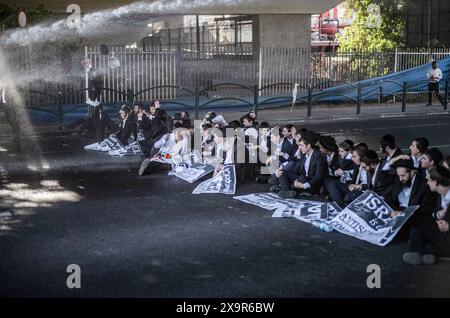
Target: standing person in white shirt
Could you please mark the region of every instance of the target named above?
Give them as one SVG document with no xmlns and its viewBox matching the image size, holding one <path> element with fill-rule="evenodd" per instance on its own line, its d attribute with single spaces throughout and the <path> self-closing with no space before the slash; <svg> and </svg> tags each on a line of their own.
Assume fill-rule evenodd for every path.
<svg viewBox="0 0 450 318">
<path fill-rule="evenodd" d="M 442 72 L 438 66 L 437 62 L 433 60 L 432 65 L 432 67 L 428 70 L 427 74 L 428 82 L 428 104 L 425 106 L 432 106 L 432 101 L 433 91 L 437 96 L 442 106 L 444 106 L 444 99 L 440 93 L 439 90 L 439 82 L 442 78 L 443 77 Z"/>
</svg>

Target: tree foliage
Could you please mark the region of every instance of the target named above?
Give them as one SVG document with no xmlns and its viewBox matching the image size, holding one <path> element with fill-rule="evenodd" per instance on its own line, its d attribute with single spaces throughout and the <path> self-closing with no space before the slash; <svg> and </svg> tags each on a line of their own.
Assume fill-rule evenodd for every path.
<svg viewBox="0 0 450 318">
<path fill-rule="evenodd" d="M 406 0 L 346 0 L 345 7 L 347 12 L 354 15 L 354 19 L 352 25 L 346 28 L 344 32 L 338 35 L 338 39 L 340 43 L 340 49 L 344 51 L 350 51 L 354 50 L 363 51 L 386 51 L 391 50 L 404 44 L 405 18 L 405 5 Z"/>
</svg>

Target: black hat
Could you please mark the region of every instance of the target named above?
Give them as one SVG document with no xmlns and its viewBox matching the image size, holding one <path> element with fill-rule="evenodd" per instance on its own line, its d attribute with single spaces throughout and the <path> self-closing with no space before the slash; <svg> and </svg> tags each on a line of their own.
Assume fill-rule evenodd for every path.
<svg viewBox="0 0 450 318">
<path fill-rule="evenodd" d="M 393 168 L 403 167 L 406 168 L 413 170 L 417 170 L 416 169 L 414 166 L 413 160 L 411 159 L 399 159 L 393 164 Z"/>
<path fill-rule="evenodd" d="M 450 179 L 450 170 L 449 170 L 443 166 L 438 165 L 437 167 L 436 165 L 436 170 L 440 176 L 441 176 L 446 179 Z"/>
<path fill-rule="evenodd" d="M 329 151 L 330 151 L 334 152 L 338 150 L 338 147 L 335 140 L 332 136 L 320 136 L 319 139 L 319 144 L 324 148 Z"/>
<path fill-rule="evenodd" d="M 432 160 L 433 160 L 436 165 L 440 163 L 444 158 L 443 154 L 442 153 L 439 149 L 434 147 L 427 150 L 426 153 L 430 158 Z"/>
<path fill-rule="evenodd" d="M 387 146 L 392 149 L 394 149 L 396 146 L 396 142 L 395 137 L 389 134 L 384 136 L 380 139 L 380 144 L 383 146 Z"/>
<path fill-rule="evenodd" d="M 314 146 L 317 143 L 318 139 L 317 135 L 313 132 L 308 130 L 309 131 L 305 131 L 307 132 L 302 133 L 302 139 L 308 143 Z"/>
<path fill-rule="evenodd" d="M 347 139 L 342 142 L 345 142 L 348 146 L 349 144 L 350 148 L 353 148 L 354 144 L 354 142 L 352 140 L 348 139 Z"/>
<path fill-rule="evenodd" d="M 379 157 L 376 151 L 368 149 L 364 154 L 363 159 L 362 157 L 362 162 L 366 163 L 367 164 L 377 163 L 380 161 L 379 158 Z"/>
</svg>

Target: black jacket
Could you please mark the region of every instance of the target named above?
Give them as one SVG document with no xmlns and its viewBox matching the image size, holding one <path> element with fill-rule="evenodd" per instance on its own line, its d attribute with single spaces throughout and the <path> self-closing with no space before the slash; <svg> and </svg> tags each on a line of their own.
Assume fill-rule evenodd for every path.
<svg viewBox="0 0 450 318">
<path fill-rule="evenodd" d="M 135 120 L 137 121 L 138 129 L 141 130 L 146 140 L 150 140 L 152 136 L 152 121 L 147 115 L 143 115 L 141 120 Z"/>
<path fill-rule="evenodd" d="M 137 127 L 136 123 L 133 119 L 129 118 L 125 121 L 125 125 L 124 126 L 122 120 L 119 127 L 119 131 L 116 134 L 116 136 L 121 143 L 121 144 L 125 146 L 128 145 L 128 141 L 131 136 L 133 135 L 135 142 L 137 139 Z"/>
<path fill-rule="evenodd" d="M 416 176 L 412 188 L 408 204 L 408 206 L 413 206 L 422 204 L 428 188 L 426 179 L 421 176 L 416 174 Z M 392 189 L 385 197 L 386 202 L 396 211 L 401 210 L 400 204 L 398 198 L 398 197 L 401 192 L 403 188 L 401 183 L 398 177 L 397 177 L 394 182 Z"/>
<path fill-rule="evenodd" d="M 378 176 L 379 184 L 378 190 L 382 193 L 388 193 L 392 188 L 396 179 L 397 179 L 396 168 L 391 166 L 389 170 L 383 171 L 382 169 L 388 161 L 385 157 L 381 162 Z M 397 148 L 393 155 L 390 157 L 393 158 L 402 155 L 402 150 Z"/>
<path fill-rule="evenodd" d="M 283 141 L 281 147 L 281 152 L 285 153 L 289 155 L 289 157 L 290 158 L 286 159 L 282 156 L 281 155 L 279 159 L 281 163 L 283 163 L 287 161 L 289 161 L 293 159 L 298 147 L 294 139 L 291 145 L 291 142 L 287 139 L 283 138 Z"/>
<path fill-rule="evenodd" d="M 376 170 L 376 174 L 374 182 L 372 183 L 373 176 L 369 173 L 367 173 L 367 189 L 373 191 L 378 194 L 384 197 L 385 196 L 391 191 L 393 184 L 394 180 L 386 177 L 387 175 L 383 173 L 381 163 L 380 163 L 377 172 Z"/>
<path fill-rule="evenodd" d="M 336 170 L 338 170 L 340 167 L 339 162 L 340 156 L 339 158 L 339 153 L 336 151 L 329 165 L 327 160 L 329 176 L 335 178 L 337 178 L 335 174 Z M 326 160 L 326 155 L 324 155 L 325 157 Z"/>
<path fill-rule="evenodd" d="M 100 101 L 100 96 L 102 92 L 104 83 L 104 77 L 103 73 L 99 71 L 92 68 L 88 73 L 88 95 L 90 100 L 93 101 Z"/>
<path fill-rule="evenodd" d="M 101 116 L 99 111 L 98 110 L 94 110 L 91 115 L 92 125 L 98 142 L 101 142 L 105 137 L 105 131 L 108 130 L 114 130 L 115 126 L 113 122 L 110 118 L 108 114 L 105 112 L 101 112 Z"/>
<path fill-rule="evenodd" d="M 292 171 L 295 174 L 301 177 L 309 183 L 311 187 L 310 191 L 314 193 L 319 193 L 321 188 L 323 184 L 324 179 L 328 174 L 328 167 L 327 162 L 323 154 L 319 150 L 315 149 L 311 155 L 311 157 L 308 172 L 308 176 L 306 176 L 305 165 L 306 160 L 306 156 L 304 154 L 301 158 L 295 165 Z"/>
</svg>

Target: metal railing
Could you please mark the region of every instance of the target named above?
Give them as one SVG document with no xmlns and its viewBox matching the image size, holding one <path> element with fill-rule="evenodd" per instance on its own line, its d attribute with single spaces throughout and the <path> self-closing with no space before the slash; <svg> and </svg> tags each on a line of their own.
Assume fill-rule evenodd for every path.
<svg viewBox="0 0 450 318">
<path fill-rule="evenodd" d="M 147 88 L 134 93 L 130 90 L 122 91 L 108 88 L 104 88 L 105 91 L 109 91 L 124 96 L 127 105 L 132 106 L 139 103 L 149 103 L 150 101 L 142 100 L 138 98 L 149 91 L 163 89 L 173 89 L 180 93 L 187 94 L 193 99 L 193 104 L 185 101 L 186 98 L 180 100 L 178 99 L 161 101 L 161 105 L 175 105 L 194 112 L 194 118 L 199 119 L 201 111 L 208 111 L 213 109 L 212 105 L 222 102 L 223 107 L 225 101 L 231 102 L 232 101 L 240 103 L 239 107 L 249 106 L 257 113 L 264 106 L 271 105 L 280 107 L 290 105 L 292 105 L 293 95 L 280 95 L 272 96 L 263 94 L 264 91 L 269 91 L 276 86 L 294 86 L 294 83 L 280 83 L 272 84 L 259 88 L 259 85 L 247 86 L 237 83 L 221 83 L 215 85 L 204 87 L 197 86 L 195 90 L 171 85 L 160 85 Z M 303 89 L 307 91 L 306 95 L 296 97 L 294 105 L 305 105 L 307 113 L 306 118 L 312 117 L 314 106 L 324 102 L 325 99 L 331 97 L 343 97 L 346 102 L 349 101 L 355 105 L 355 112 L 357 115 L 361 114 L 363 102 L 363 88 L 370 85 L 356 84 L 348 84 L 354 91 L 354 95 L 348 93 L 316 94 L 322 92 L 311 85 L 300 85 L 298 89 Z M 55 102 L 56 111 L 48 108 L 28 107 L 27 109 L 54 115 L 58 120 L 59 124 L 63 123 L 64 116 L 86 107 L 86 104 L 75 105 L 62 103 L 67 96 L 60 91 L 56 94 L 50 94 L 46 92 L 34 91 L 27 91 L 28 94 L 33 94 L 44 95 Z M 414 94 L 421 94 L 428 93 L 428 91 L 413 89 L 424 81 L 410 82 L 398 82 L 385 79 L 384 83 L 388 82 L 399 86 L 399 90 L 394 93 L 385 93 L 381 84 L 373 89 L 378 89 L 378 102 L 382 102 L 388 98 L 399 98 L 401 101 L 401 112 L 406 112 L 408 96 Z M 206 101 L 201 102 L 201 97 L 205 95 L 209 90 L 225 86 L 232 86 L 245 90 L 249 92 L 248 99 L 236 97 L 226 97 L 210 98 Z M 444 104 L 443 109 L 447 111 L 448 105 L 449 83 L 446 81 L 440 83 L 440 87 L 443 91 Z M 117 104 L 111 104 L 106 103 L 103 105 L 117 106 L 118 109 L 123 103 Z M 73 93 L 77 94 L 87 89 L 82 89 Z"/>
</svg>

